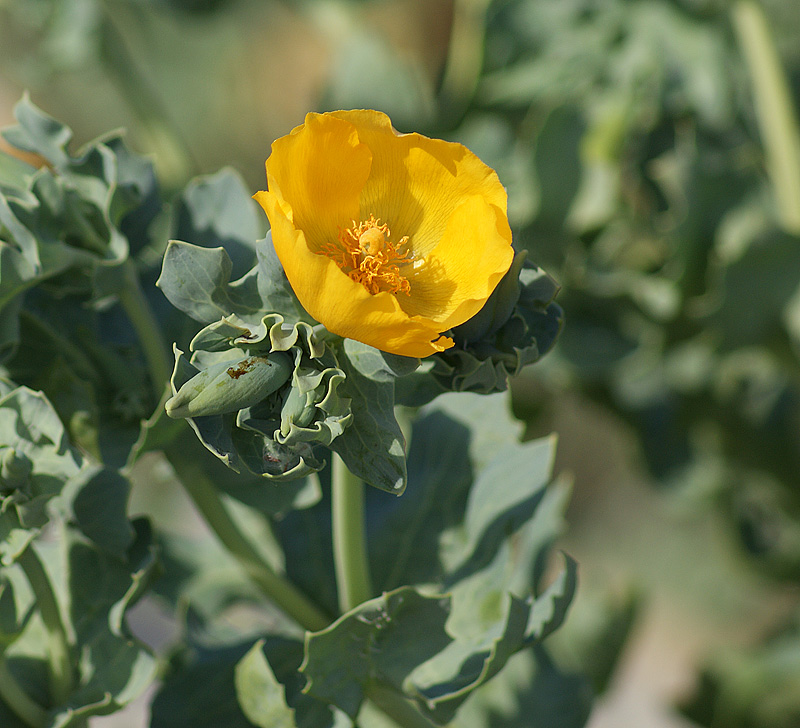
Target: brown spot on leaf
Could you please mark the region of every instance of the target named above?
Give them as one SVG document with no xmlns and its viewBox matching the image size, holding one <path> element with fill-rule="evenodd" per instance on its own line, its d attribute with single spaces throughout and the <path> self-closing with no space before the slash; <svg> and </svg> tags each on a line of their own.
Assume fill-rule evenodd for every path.
<svg viewBox="0 0 800 728">
<path fill-rule="evenodd" d="M 252 357 L 239 362 L 236 366 L 230 367 L 226 370 L 228 375 L 233 379 L 237 379 L 251 370 L 258 359 L 257 357 Z"/>
</svg>

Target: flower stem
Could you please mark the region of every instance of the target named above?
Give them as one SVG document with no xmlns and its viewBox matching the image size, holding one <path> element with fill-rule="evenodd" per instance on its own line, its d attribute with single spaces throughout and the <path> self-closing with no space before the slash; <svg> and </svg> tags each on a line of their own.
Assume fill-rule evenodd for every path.
<svg viewBox="0 0 800 728">
<path fill-rule="evenodd" d="M 135 330 L 145 355 L 155 395 L 157 400 L 161 398 L 171 375 L 172 367 L 168 354 L 168 349 L 161 334 L 161 329 L 149 303 L 141 288 L 134 262 L 129 259 L 124 264 L 124 277 L 123 284 L 118 294 L 120 302 Z"/>
<path fill-rule="evenodd" d="M 338 455 L 332 453 L 332 516 L 333 550 L 336 581 L 341 612 L 346 612 L 372 597 L 372 591 L 366 547 L 366 540 L 364 515 L 364 484 L 351 473 Z"/>
<path fill-rule="evenodd" d="M 276 573 L 264 560 L 244 534 L 223 502 L 218 490 L 205 474 L 197 459 L 192 459 L 191 451 L 185 447 L 185 442 L 179 440 L 167 449 L 166 454 L 185 489 L 208 524 L 225 547 L 237 560 L 251 579 L 265 595 L 306 630 L 318 631 L 327 627 L 332 620 L 325 614 L 295 586 L 289 581 Z"/>
<path fill-rule="evenodd" d="M 16 678 L 10 671 L 4 656 L 0 654 L 0 697 L 3 701 L 24 723 L 32 728 L 43 728 L 47 723 L 48 716 L 46 711 L 23 690 Z"/>
<path fill-rule="evenodd" d="M 70 655 L 70 644 L 52 583 L 37 553 L 31 544 L 18 557 L 16 562 L 24 572 L 32 590 L 40 616 L 47 632 L 48 655 L 52 697 L 55 704 L 62 705 L 66 703 L 73 689 L 73 673 Z"/>
<path fill-rule="evenodd" d="M 332 452 L 332 518 L 334 563 L 340 610 L 346 612 L 373 597 L 366 546 L 364 483 L 352 474 L 339 456 Z M 374 684 L 367 691 L 367 696 L 377 708 L 402 728 L 434 728 L 434 724 L 430 721 L 405 697 L 390 687 Z"/>
<path fill-rule="evenodd" d="M 750 0 L 739 0 L 733 5 L 732 15 L 733 25 L 752 79 L 755 110 L 763 141 L 767 170 L 774 189 L 779 219 L 785 230 L 795 235 L 800 234 L 800 130 L 787 79 L 779 58 L 765 15 L 759 4 Z"/>
</svg>

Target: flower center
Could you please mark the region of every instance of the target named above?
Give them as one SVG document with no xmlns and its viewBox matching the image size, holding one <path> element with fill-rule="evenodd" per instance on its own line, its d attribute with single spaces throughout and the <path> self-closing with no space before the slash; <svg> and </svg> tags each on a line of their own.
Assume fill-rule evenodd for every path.
<svg viewBox="0 0 800 728">
<path fill-rule="evenodd" d="M 401 274 L 401 267 L 413 262 L 413 256 L 406 250 L 400 250 L 408 245 L 409 237 L 404 235 L 398 243 L 393 243 L 388 240 L 390 234 L 389 227 L 371 214 L 368 220 L 357 223 L 353 220 L 350 228 L 340 229 L 337 244 L 329 243 L 318 252 L 330 258 L 352 279 L 363 285 L 370 294 L 384 292 L 410 294 L 410 282 Z"/>
</svg>

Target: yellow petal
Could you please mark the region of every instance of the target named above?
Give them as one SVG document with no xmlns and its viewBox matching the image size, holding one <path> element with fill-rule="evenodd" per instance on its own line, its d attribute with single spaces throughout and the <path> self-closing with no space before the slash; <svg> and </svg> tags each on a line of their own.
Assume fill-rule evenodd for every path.
<svg viewBox="0 0 800 728">
<path fill-rule="evenodd" d="M 329 115 L 308 114 L 304 125 L 273 143 L 272 152 L 266 164 L 269 189 L 292 210 L 294 225 L 305 232 L 307 240 L 315 249 L 336 237 L 339 225 L 359 216 L 359 195 L 369 174 L 372 156 L 368 147 L 360 142 L 356 129 L 350 124 Z"/>
<path fill-rule="evenodd" d="M 440 330 L 437 324 L 422 318 L 410 317 L 401 309 L 395 296 L 388 293 L 371 294 L 360 284 L 346 276 L 330 258 L 312 252 L 304 238 L 304 233 L 296 228 L 285 212 L 276 195 L 268 191 L 256 193 L 255 198 L 265 210 L 270 220 L 273 244 L 287 276 L 299 300 L 311 316 L 322 323 L 333 333 L 360 341 L 385 351 L 411 357 L 425 357 L 454 345 L 451 339 L 439 336 Z"/>
<path fill-rule="evenodd" d="M 511 233 L 505 214 L 481 197 L 469 197 L 459 205 L 451 216 L 441 239 L 411 282 L 413 295 L 400 301 L 404 310 L 411 315 L 425 316 L 438 322 L 442 331 L 463 323 L 478 312 L 510 266 L 513 256 Z"/>
<path fill-rule="evenodd" d="M 274 143 L 266 165 L 269 190 L 255 196 L 269 216 L 275 248 L 297 297 L 306 310 L 335 334 L 358 340 L 389 352 L 420 358 L 454 345 L 451 339 L 439 335 L 476 314 L 511 264 L 513 254 L 506 213 L 506 194 L 495 173 L 462 145 L 411 134 L 398 134 L 384 113 L 364 110 L 307 115 L 305 123 Z M 401 288 L 376 292 L 351 277 L 355 266 L 376 264 L 358 247 L 346 254 L 358 257 L 356 263 L 329 248 L 340 244 L 339 231 L 375 217 L 391 228 L 392 242 L 410 237 L 406 248 L 414 263 L 400 263 L 399 274 L 411 284 L 408 296 Z"/>
<path fill-rule="evenodd" d="M 359 110 L 334 112 L 333 116 L 356 125 L 359 140 L 369 148 L 372 154 L 372 165 L 369 177 L 361 193 L 361 219 L 373 214 L 388 224 L 397 236 L 410 235 L 413 252 L 423 257 L 433 248 L 441 237 L 454 210 L 466 196 L 479 195 L 506 213 L 507 196 L 495 172 L 463 145 L 430 138 L 415 133 L 399 134 L 392 128 L 389 118 L 380 112 Z"/>
</svg>

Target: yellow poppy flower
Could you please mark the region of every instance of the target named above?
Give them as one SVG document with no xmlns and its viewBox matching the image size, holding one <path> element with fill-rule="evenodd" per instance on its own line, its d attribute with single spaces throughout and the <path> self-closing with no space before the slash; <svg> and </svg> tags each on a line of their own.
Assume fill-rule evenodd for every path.
<svg viewBox="0 0 800 728">
<path fill-rule="evenodd" d="M 481 308 L 512 262 L 511 232 L 507 221 L 507 196 L 494 171 L 462 145 L 394 131 L 387 115 L 376 111 L 360 110 L 307 115 L 305 123 L 275 142 L 266 163 L 268 190 L 254 195 L 269 217 L 274 247 L 292 287 L 304 308 L 330 331 L 392 353 L 422 358 L 452 346 L 454 341 L 441 334 L 473 317 Z"/>
</svg>

